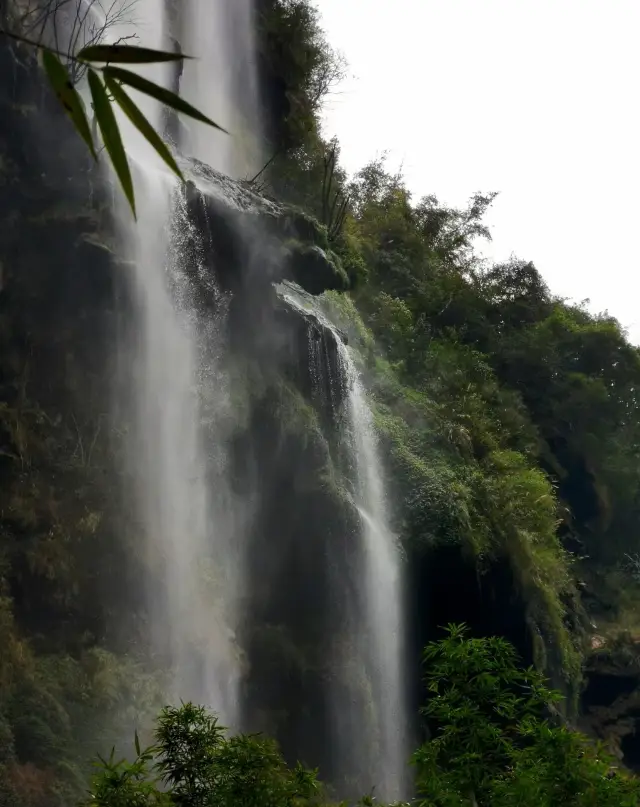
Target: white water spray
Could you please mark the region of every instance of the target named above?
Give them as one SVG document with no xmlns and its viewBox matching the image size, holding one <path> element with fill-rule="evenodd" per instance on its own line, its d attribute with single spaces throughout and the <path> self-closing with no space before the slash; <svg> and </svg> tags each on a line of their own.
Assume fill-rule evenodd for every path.
<svg viewBox="0 0 640 807">
<path fill-rule="evenodd" d="M 229 135 L 194 121 L 186 121 L 186 151 L 214 168 L 235 178 L 245 178 L 247 174 L 258 170 L 261 156 L 256 75 L 253 13 L 252 0 L 183 0 L 181 43 L 183 53 L 197 57 L 185 63 L 180 92 L 184 98 L 203 111 L 217 123 L 229 131 Z"/>
</svg>

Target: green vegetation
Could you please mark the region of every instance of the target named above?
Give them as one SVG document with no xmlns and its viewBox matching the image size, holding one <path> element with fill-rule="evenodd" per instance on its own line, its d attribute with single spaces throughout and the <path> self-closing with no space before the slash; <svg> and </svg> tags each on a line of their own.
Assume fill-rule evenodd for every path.
<svg viewBox="0 0 640 807">
<path fill-rule="evenodd" d="M 133 761 L 115 761 L 114 752 L 108 761 L 103 761 L 100 771 L 94 778 L 90 802 L 101 807 L 128 807 L 132 805 L 181 805 L 192 807 L 245 805 L 249 807 L 292 807 L 313 802 L 319 788 L 315 771 L 307 771 L 300 765 L 291 768 L 287 765 L 274 742 L 261 736 L 238 735 L 228 736 L 215 717 L 202 708 L 189 703 L 178 708 L 166 707 L 157 720 L 154 745 L 142 750 L 136 733 L 135 742 L 136 757 Z"/>
<path fill-rule="evenodd" d="M 284 126 L 290 137 L 261 179 L 275 196 L 299 207 L 325 225 L 332 245 L 351 281 L 351 302 L 330 296 L 333 315 L 360 350 L 376 406 L 397 500 L 403 504 L 397 527 L 412 551 L 427 554 L 439 544 L 457 544 L 481 574 L 497 559 L 507 559 L 526 609 L 537 662 L 549 670 L 560 666 L 575 696 L 579 685 L 585 618 L 575 582 L 585 579 L 592 618 L 633 629 L 637 584 L 625 570 L 626 556 L 637 553 L 640 518 L 639 408 L 640 354 L 614 319 L 555 297 L 532 264 L 515 258 L 503 265 L 487 266 L 473 250 L 477 239 L 491 236 L 482 220 L 496 194 L 475 194 L 464 210 L 449 209 L 432 196 L 413 201 L 402 176 L 388 172 L 383 159 L 369 164 L 350 181 L 339 166 L 339 143 L 322 139 L 314 89 L 322 85 L 322 77 L 339 75 L 342 63 L 326 42 L 313 6 L 303 0 L 262 3 L 265 52 L 270 46 L 297 64 L 287 90 L 292 99 Z M 340 209 L 347 202 L 337 226 L 330 213 Z"/>
<path fill-rule="evenodd" d="M 333 288 L 318 301 L 353 344 L 372 399 L 395 509 L 393 527 L 402 540 L 410 571 L 434 570 L 413 581 L 411 621 L 432 640 L 450 619 L 431 616 L 428 581 L 446 575 L 474 639 L 453 631 L 428 649 L 430 698 L 422 715 L 434 733 L 413 757 L 420 801 L 425 805 L 637 804 L 636 782 L 610 770 L 611 761 L 561 722 L 576 719 L 585 669 L 637 677 L 640 592 L 634 561 L 640 553 L 640 353 L 613 318 L 555 297 L 532 264 L 520 259 L 489 267 L 473 252 L 476 240 L 490 235 L 482 221 L 494 195 L 477 193 L 463 210 L 450 209 L 431 196 L 415 201 L 401 177 L 376 160 L 350 179 L 341 168 L 339 143 L 322 138 L 319 114 L 323 100 L 345 68 L 324 38 L 317 13 L 307 0 L 258 0 L 258 36 L 271 155 L 252 187 L 287 204 L 286 213 L 271 223 L 299 281 L 314 293 Z M 159 706 L 162 687 L 146 656 L 148 616 L 136 597 L 136 579 L 149 572 L 137 552 L 139 529 L 134 516 L 116 506 L 127 435 L 106 420 L 102 317 L 114 290 L 110 248 L 109 203 L 94 184 L 80 203 L 64 195 L 73 177 L 66 152 L 42 177 L 25 156 L 11 126 L 39 115 L 30 93 L 14 91 L 21 102 L 0 98 L 0 177 L 3 224 L 0 240 L 0 381 L 0 806 L 60 807 L 76 801 L 87 785 L 86 755 L 112 746 L 126 725 L 144 727 Z M 267 529 L 305 543 L 320 564 L 325 516 L 339 537 L 348 533 L 350 510 L 331 463 L 332 434 L 301 383 L 299 366 L 285 378 L 267 372 L 262 354 L 259 390 L 231 389 L 237 437 L 252 468 L 256 433 L 272 466 L 273 515 Z M 194 706 L 163 712 L 153 750 L 128 763 L 106 765 L 93 786 L 99 804 L 200 803 L 167 768 L 169 731 L 196 725 L 203 745 L 202 776 L 216 790 L 210 801 L 290 804 L 327 799 L 312 773 L 287 766 L 272 742 L 255 737 L 227 738 L 210 716 Z M 255 639 L 274 668 L 289 660 L 278 703 L 282 724 L 291 723 L 301 680 L 320 690 L 327 671 L 309 592 L 288 567 L 279 588 L 300 587 L 298 634 L 288 633 L 270 612 L 263 616 Z M 52 117 L 49 151 L 68 143 Z M 114 151 L 120 151 L 104 104 L 97 104 Z M 568 697 L 562 703 L 542 685 L 541 671 Z M 537 671 L 520 671 L 506 637 Z M 118 82 L 109 88 L 116 102 L 128 104 Z M 161 793 L 154 783 L 155 775 L 169 776 Z M 314 523 L 300 525 L 297 515 L 309 512 Z M 61 76 L 57 62 L 49 61 L 49 76 Z M 441 573 L 441 552 L 454 559 Z M 515 615 L 508 625 L 497 617 L 510 610 Z"/>
<path fill-rule="evenodd" d="M 640 798 L 640 781 L 619 771 L 611 758 L 581 735 L 561 725 L 554 705 L 560 698 L 558 693 L 547 689 L 540 674 L 532 669 L 521 671 L 512 647 L 500 638 L 467 639 L 462 626 L 450 626 L 447 637 L 427 647 L 424 656 L 427 671 L 426 680 L 430 698 L 424 712 L 432 729 L 432 739 L 423 744 L 413 757 L 419 801 L 423 807 L 448 807 L 452 805 L 476 805 L 537 807 L 543 805 L 609 805 L 619 807 L 637 805 Z"/>
<path fill-rule="evenodd" d="M 559 642 L 567 669 L 577 670 L 564 619 L 575 573 L 565 548 L 583 547 L 586 565 L 614 566 L 623 560 L 623 552 L 635 552 L 638 425 L 637 385 L 640 378 L 640 354 L 610 317 L 590 315 L 584 308 L 567 304 L 551 294 L 532 265 L 517 260 L 487 269 L 473 256 L 472 239 L 484 233 L 481 218 L 491 198 L 476 196 L 465 211 L 442 210 L 432 198 L 413 206 L 401 178 L 388 175 L 381 163 L 366 168 L 353 183 L 354 208 L 346 224 L 365 258 L 369 279 L 354 296 L 363 319 L 387 355 L 384 376 L 378 384 L 382 428 L 388 434 L 393 465 L 403 477 L 408 520 L 417 541 L 457 540 L 479 557 L 507 555 L 528 603 L 532 621 Z M 435 511 L 437 516 L 425 524 L 423 514 Z"/>
<path fill-rule="evenodd" d="M 607 755 L 581 735 L 558 725 L 553 705 L 561 696 L 545 687 L 539 672 L 519 669 L 513 648 L 502 639 L 468 639 L 462 626 L 451 626 L 445 638 L 426 647 L 428 703 L 424 710 L 433 735 L 413 754 L 418 807 L 510 807 L 544 807 L 561 804 L 567 807 L 635 807 L 640 799 L 640 781 L 618 770 Z M 129 807 L 133 805 L 182 805 L 186 807 L 293 807 L 328 804 L 327 795 L 317 777 L 318 771 L 287 765 L 274 742 L 260 735 L 227 735 L 214 716 L 188 702 L 179 708 L 165 707 L 157 721 L 153 746 L 142 750 L 136 733 L 134 759 L 116 761 L 115 750 L 100 766 L 92 784 L 90 803 L 101 807 Z M 362 806 L 374 803 L 370 797 L 361 799 Z"/>
</svg>

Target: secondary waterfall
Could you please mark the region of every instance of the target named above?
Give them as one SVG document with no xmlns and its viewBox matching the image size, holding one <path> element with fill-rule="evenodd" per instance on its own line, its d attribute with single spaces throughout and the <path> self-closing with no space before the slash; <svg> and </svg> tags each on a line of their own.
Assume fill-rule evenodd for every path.
<svg viewBox="0 0 640 807">
<path fill-rule="evenodd" d="M 387 502 L 373 414 L 352 352 L 318 303 L 312 297 L 285 283 L 282 293 L 291 306 L 311 316 L 326 333 L 331 333 L 338 352 L 337 366 L 333 366 L 327 352 L 326 336 L 320 340 L 312 327 L 309 331 L 309 359 L 315 397 L 326 399 L 340 430 L 344 451 L 344 470 L 351 488 L 352 503 L 359 515 L 359 535 L 348 552 L 349 561 L 339 573 L 334 596 L 344 598 L 337 632 L 340 638 L 334 645 L 334 664 L 351 686 L 334 688 L 329 697 L 333 713 L 334 757 L 339 776 L 356 789 L 374 787 L 377 798 L 392 800 L 408 796 L 408 781 L 409 725 L 404 678 L 405 653 L 401 549 L 390 528 Z M 353 683 L 367 694 L 365 699 L 353 699 Z"/>
<path fill-rule="evenodd" d="M 400 549 L 389 527 L 386 498 L 373 416 L 358 371 L 347 347 L 340 341 L 342 366 L 347 383 L 347 413 L 351 446 L 355 462 L 356 480 L 355 498 L 362 521 L 364 567 L 359 578 L 363 603 L 365 643 L 360 638 L 360 651 L 366 660 L 377 714 L 378 742 L 376 765 L 379 776 L 376 783 L 383 798 L 391 799 L 406 796 L 406 771 L 408 747 L 404 673 L 405 650 L 403 636 L 404 624 L 402 602 L 403 590 L 401 574 Z"/>
</svg>

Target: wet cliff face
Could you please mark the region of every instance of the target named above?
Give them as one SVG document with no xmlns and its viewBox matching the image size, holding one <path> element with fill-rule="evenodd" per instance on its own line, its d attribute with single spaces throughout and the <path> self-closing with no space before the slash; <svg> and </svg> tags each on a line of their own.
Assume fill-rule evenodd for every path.
<svg viewBox="0 0 640 807">
<path fill-rule="evenodd" d="M 248 576 L 242 644 L 247 654 L 248 668 L 243 688 L 244 716 L 248 729 L 268 731 L 278 737 L 286 754 L 319 765 L 330 778 L 334 768 L 330 737 L 331 705 L 327 699 L 329 681 L 340 673 L 332 666 L 334 643 L 340 640 L 356 581 L 345 570 L 353 569 L 353 553 L 359 542 L 360 522 L 344 486 L 337 442 L 337 417 L 342 397 L 335 336 L 311 315 L 307 317 L 289 306 L 283 297 L 274 292 L 269 322 L 262 325 L 280 344 L 267 355 L 262 350 L 243 354 L 250 388 L 246 427 L 235 434 L 232 447 L 233 477 L 243 495 L 251 501 L 253 511 L 247 544 Z M 351 681 L 344 681 L 344 687 L 353 689 L 352 698 L 363 698 L 363 692 Z M 240 337 L 235 344 L 247 344 Z"/>
<path fill-rule="evenodd" d="M 60 638 L 77 644 L 84 633 L 102 637 L 107 629 L 103 612 L 116 604 L 118 587 L 89 569 L 79 570 L 85 539 L 101 544 L 109 565 L 117 564 L 118 550 L 107 550 L 108 536 L 118 528 L 104 519 L 104 502 L 115 482 L 112 458 L 116 449 L 110 438 L 108 370 L 113 356 L 113 336 L 117 327 L 120 268 L 110 246 L 112 229 L 105 191 L 65 118 L 37 79 L 36 67 L 27 56 L 5 47 L 0 50 L 2 77 L 0 140 L 3 225 L 0 234 L 2 285 L 0 296 L 2 467 L 3 521 L 6 541 L 10 540 L 10 587 L 19 620 L 53 646 Z M 79 575 L 72 583 L 46 567 L 59 552 Z"/>
<path fill-rule="evenodd" d="M 338 335 L 310 310 L 305 312 L 288 301 L 289 290 L 303 298 L 302 288 L 285 285 L 297 275 L 305 245 L 315 250 L 314 239 L 323 239 L 319 227 L 296 214 L 250 200 L 242 210 L 231 208 L 213 194 L 200 194 L 189 203 L 195 217 L 214 232 L 210 263 L 218 285 L 230 296 L 226 325 L 228 352 L 225 359 L 233 399 L 239 405 L 229 439 L 229 474 L 234 494 L 247 512 L 241 539 L 246 545 L 247 577 L 241 610 L 244 616 L 238 637 L 245 657 L 245 671 L 241 687 L 242 723 L 246 730 L 267 732 L 279 740 L 287 757 L 320 766 L 326 778 L 335 782 L 338 765 L 331 741 L 332 710 L 327 691 L 338 684 L 353 703 L 369 697 L 361 679 L 332 667 L 336 644 L 342 641 L 348 607 L 356 592 L 354 553 L 359 541 L 360 522 L 345 485 L 339 441 L 340 415 L 346 390 L 339 361 Z M 318 247 L 315 261 L 304 267 L 312 291 L 334 286 L 335 270 Z M 207 290 L 202 287 L 202 304 L 206 306 Z"/>
<path fill-rule="evenodd" d="M 344 287 L 345 279 L 336 258 L 326 249 L 326 233 L 314 222 L 299 213 L 255 197 L 249 190 L 196 163 L 187 164 L 192 180 L 185 190 L 187 213 L 203 252 L 191 259 L 188 243 L 182 256 L 188 273 L 189 297 L 201 315 L 219 319 L 223 333 L 221 369 L 233 407 L 226 424 L 226 477 L 230 482 L 236 517 L 234 541 L 241 546 L 246 573 L 239 610 L 242 618 L 236 635 L 245 662 L 240 689 L 241 723 L 248 730 L 262 730 L 279 739 L 288 758 L 321 767 L 325 778 L 344 787 L 337 772 L 344 766 L 335 749 L 335 698 L 349 704 L 357 715 L 373 711 L 367 673 L 359 663 L 336 665 L 336 656 L 358 656 L 348 645 L 359 594 L 361 520 L 351 496 L 342 438 L 346 383 L 339 355 L 342 335 L 324 319 L 313 298 L 322 291 Z M 355 766 L 362 773 L 370 756 L 368 745 L 377 741 L 373 735 L 362 740 Z M 355 795 L 365 786 L 362 777 L 352 788 Z M 365 772 L 367 782 L 375 780 L 375 770 Z"/>
<path fill-rule="evenodd" d="M 624 632 L 606 639 L 595 635 L 592 640 L 592 650 L 586 660 L 585 671 L 585 687 L 582 694 L 580 728 L 601 740 L 627 767 L 636 772 L 640 772 L 640 644 L 635 636 Z"/>
</svg>

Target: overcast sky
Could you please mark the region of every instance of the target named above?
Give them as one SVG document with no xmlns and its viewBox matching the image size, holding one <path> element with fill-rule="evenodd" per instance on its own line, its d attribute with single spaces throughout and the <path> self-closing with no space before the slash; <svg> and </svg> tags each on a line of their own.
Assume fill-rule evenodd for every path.
<svg viewBox="0 0 640 807">
<path fill-rule="evenodd" d="M 593 311 L 609 310 L 627 328 L 633 341 L 640 344 L 640 246 L 637 242 L 640 220 L 640 0 L 317 0 L 329 41 L 348 58 L 350 76 L 327 105 L 326 133 L 339 135 L 344 165 L 350 173 L 387 149 L 392 167 L 403 164 L 408 184 L 416 196 L 432 192 L 449 204 L 462 204 L 476 190 L 501 192 L 488 219 L 494 242 L 485 252 L 498 260 L 513 254 L 534 262 L 554 292 L 578 300 L 590 297 Z"/>
</svg>

